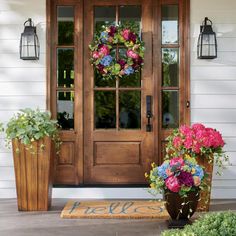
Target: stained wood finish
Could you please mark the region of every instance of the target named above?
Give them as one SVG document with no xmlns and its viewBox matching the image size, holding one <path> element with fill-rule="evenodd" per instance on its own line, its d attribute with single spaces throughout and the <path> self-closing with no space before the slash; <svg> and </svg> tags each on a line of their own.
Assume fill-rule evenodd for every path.
<svg viewBox="0 0 236 236">
<path fill-rule="evenodd" d="M 161 122 L 162 118 L 161 109 L 161 92 L 163 88 L 161 84 L 162 76 L 162 71 L 161 48 L 165 47 L 170 48 L 176 47 L 176 45 L 161 45 L 161 5 L 170 4 L 179 4 L 179 45 L 180 55 L 179 75 L 180 81 L 178 89 L 180 93 L 179 106 L 180 124 L 190 124 L 190 108 L 186 108 L 186 102 L 190 100 L 189 69 L 189 24 L 190 0 L 92 0 L 88 1 L 82 0 L 47 0 L 47 53 L 47 69 L 47 108 L 52 111 L 53 116 L 55 119 L 57 114 L 56 107 L 56 91 L 67 91 L 67 88 L 57 88 L 56 81 L 56 48 L 65 46 L 57 45 L 56 7 L 66 5 L 75 6 L 75 42 L 73 46 L 75 50 L 75 85 L 74 89 L 75 95 L 74 109 L 75 119 L 75 126 L 74 130 L 61 132 L 61 139 L 65 142 L 62 146 L 61 153 L 58 157 L 54 154 L 56 160 L 55 173 L 55 184 L 70 184 L 74 185 L 83 184 L 137 184 L 146 183 L 143 175 L 145 171 L 149 170 L 151 162 L 161 163 L 164 155 L 164 144 L 165 138 L 173 131 L 170 129 L 163 129 Z M 94 130 L 94 104 L 93 97 L 94 91 L 105 91 L 112 90 L 117 92 L 116 88 L 94 88 L 93 79 L 93 70 L 89 62 L 90 53 L 87 45 L 92 41 L 93 35 L 93 6 L 114 6 L 116 5 L 142 5 L 142 34 L 146 49 L 145 56 L 145 63 L 142 75 L 141 122 L 141 130 L 137 131 L 133 130 L 119 130 L 117 124 L 115 130 Z M 153 132 L 149 133 L 146 132 L 146 95 L 153 95 L 153 116 L 152 120 Z M 136 146 L 130 143 L 139 143 L 139 153 Z M 137 88 L 125 88 L 121 90 L 137 90 Z M 177 87 L 167 87 L 171 90 Z M 117 151 L 123 149 L 123 154 Z M 140 160 L 137 165 L 137 158 Z M 112 150 L 114 142 L 116 144 Z M 133 160 L 130 156 L 134 156 Z"/>
<path fill-rule="evenodd" d="M 17 196 L 18 206 L 18 210 L 23 211 L 45 211 L 49 209 L 51 205 L 52 187 L 52 181 L 53 163 L 54 159 L 52 153 L 52 143 L 50 138 L 45 138 L 41 140 L 33 143 L 33 147 L 34 153 L 33 153 L 23 144 L 19 140 L 15 139 L 12 142 L 13 148 L 14 164 L 16 183 Z M 42 144 L 46 147 L 41 151 L 40 147 Z M 19 152 L 17 151 L 19 148 Z"/>
<path fill-rule="evenodd" d="M 154 150 L 154 136 L 153 132 L 146 132 L 146 95 L 153 95 L 152 63 L 145 63 L 142 74 L 141 97 L 141 130 L 120 130 L 117 125 L 115 130 L 110 129 L 104 130 L 94 129 L 94 105 L 93 90 L 94 86 L 93 69 L 88 60 L 85 60 L 85 77 L 84 84 L 85 94 L 84 101 L 86 109 L 84 114 L 86 122 L 84 123 L 85 127 L 85 136 L 84 134 L 85 144 L 84 149 L 85 163 L 84 182 L 87 184 L 134 184 L 147 183 L 143 175 L 149 168 L 151 162 L 155 161 Z M 100 6 L 109 5 L 113 6 L 122 5 L 140 5 L 142 9 L 142 36 L 146 46 L 145 61 L 152 62 L 152 11 L 151 0 L 125 1 L 98 1 L 94 0 L 85 3 L 85 9 L 86 14 L 85 19 L 85 42 L 91 42 L 93 37 L 94 22 L 94 6 Z M 90 54 L 87 43 L 84 46 L 85 58 L 89 58 Z M 135 163 L 129 163 L 132 155 L 136 156 L 139 161 Z M 102 141 L 105 145 L 97 150 L 95 145 Z M 133 142 L 141 143 L 139 149 Z M 101 159 L 107 162 L 96 162 Z M 120 149 L 123 152 L 117 153 Z M 116 104 L 119 104 L 117 99 Z"/>
</svg>

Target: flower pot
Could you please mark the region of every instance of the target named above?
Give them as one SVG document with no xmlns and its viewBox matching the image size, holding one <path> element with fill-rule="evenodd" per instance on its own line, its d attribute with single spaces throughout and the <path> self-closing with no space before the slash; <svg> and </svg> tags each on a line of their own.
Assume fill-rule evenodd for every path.
<svg viewBox="0 0 236 236">
<path fill-rule="evenodd" d="M 203 166 L 205 171 L 207 174 L 208 175 L 205 181 L 207 186 L 208 186 L 208 189 L 203 189 L 205 190 L 201 192 L 201 198 L 198 204 L 197 211 L 209 211 L 210 202 L 211 192 L 212 181 L 213 167 L 213 162 L 209 163 L 209 158 L 205 156 L 200 156 L 196 158 L 199 165 Z"/>
<path fill-rule="evenodd" d="M 185 225 L 190 223 L 189 218 L 193 215 L 197 208 L 199 197 L 199 191 L 189 192 L 187 196 L 188 197 L 182 197 L 177 193 L 176 193 L 169 191 L 165 191 L 164 195 L 165 205 L 166 209 L 172 219 L 169 222 L 169 228 L 183 228 L 184 226 Z"/>
<path fill-rule="evenodd" d="M 33 142 L 32 145 L 33 149 L 31 150 L 26 146 L 16 139 L 12 140 L 13 150 L 14 164 L 16 184 L 17 195 L 18 209 L 20 211 L 45 211 L 49 209 L 51 205 L 52 184 L 53 156 L 51 153 L 52 149 L 52 142 L 50 138 L 46 137 L 36 142 Z M 42 149 L 42 145 L 45 147 Z"/>
</svg>

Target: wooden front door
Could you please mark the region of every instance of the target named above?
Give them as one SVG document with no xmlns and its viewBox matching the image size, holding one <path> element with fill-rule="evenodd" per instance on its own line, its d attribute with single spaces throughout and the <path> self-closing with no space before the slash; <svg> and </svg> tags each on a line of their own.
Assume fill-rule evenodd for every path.
<svg viewBox="0 0 236 236">
<path fill-rule="evenodd" d="M 146 97 L 149 96 L 153 97 L 152 56 L 152 27 L 151 29 L 152 22 L 150 17 L 152 10 L 150 5 L 151 1 L 147 0 L 143 1 L 139 0 L 129 1 L 88 1 L 85 6 L 85 42 L 91 42 L 95 31 L 100 31 L 101 25 L 118 24 L 134 24 L 139 30 L 145 43 L 146 48 L 145 57 L 146 62 L 142 73 L 121 78 L 113 78 L 109 80 L 105 80 L 94 71 L 88 60 L 85 61 L 84 88 L 85 95 L 84 102 L 85 106 L 84 111 L 85 122 L 84 123 L 84 162 L 85 166 L 84 177 L 84 182 L 88 184 L 132 184 L 145 183 L 144 173 L 148 170 L 151 162 L 155 161 L 154 154 L 154 133 L 146 131 L 147 118 L 146 117 Z M 121 47 L 113 49 L 118 53 L 117 57 L 122 58 L 126 53 L 126 49 Z M 87 46 L 85 46 L 85 57 L 89 57 L 89 51 Z"/>
<path fill-rule="evenodd" d="M 189 0 L 66 0 L 47 0 L 48 22 L 48 49 L 51 53 L 47 55 L 48 63 L 48 106 L 54 117 L 58 119 L 62 127 L 61 138 L 63 142 L 60 154 L 56 156 L 55 177 L 55 184 L 86 185 L 134 185 L 147 183 L 143 174 L 148 171 L 152 162 L 161 163 L 164 153 L 165 139 L 172 130 L 181 124 L 189 123 L 189 74 L 188 23 Z M 117 25 L 115 24 L 132 25 L 145 43 L 145 51 L 144 66 L 141 73 L 120 78 L 105 79 L 97 73 L 91 65 L 89 60 L 90 56 L 89 46 L 96 32 L 100 31 L 102 25 Z M 127 53 L 124 48 L 116 46 L 114 50 L 118 59 Z M 150 122 L 151 129 L 147 130 L 148 120 L 147 116 L 148 110 L 152 115 Z"/>
</svg>

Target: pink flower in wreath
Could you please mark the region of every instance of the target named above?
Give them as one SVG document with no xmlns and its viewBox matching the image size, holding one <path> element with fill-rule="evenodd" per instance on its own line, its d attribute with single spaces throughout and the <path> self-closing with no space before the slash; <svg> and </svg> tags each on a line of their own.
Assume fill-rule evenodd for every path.
<svg viewBox="0 0 236 236">
<path fill-rule="evenodd" d="M 139 58 L 139 55 L 134 52 L 134 51 L 130 49 L 128 50 L 127 51 L 127 56 L 131 58 L 135 59 Z"/>
<path fill-rule="evenodd" d="M 177 148 L 179 148 L 182 144 L 182 139 L 179 137 L 174 137 L 173 141 L 173 145 Z"/>
<path fill-rule="evenodd" d="M 165 181 L 165 183 L 168 189 L 173 192 L 179 192 L 179 191 L 181 187 L 179 184 L 177 177 L 173 176 L 169 176 Z"/>
<path fill-rule="evenodd" d="M 94 59 L 98 59 L 99 58 L 99 54 L 96 50 L 95 53 L 94 51 L 92 56 Z"/>
<path fill-rule="evenodd" d="M 186 136 L 188 136 L 193 135 L 193 131 L 192 130 L 189 126 L 185 125 L 182 125 L 179 129 L 182 134 Z"/>
<path fill-rule="evenodd" d="M 191 148 L 193 144 L 193 140 L 191 136 L 190 136 L 186 137 L 186 138 L 184 142 L 184 146 L 186 149 L 190 149 Z"/>
<path fill-rule="evenodd" d="M 203 130 L 205 129 L 205 126 L 203 124 L 195 123 L 197 124 L 193 124 L 192 127 L 192 128 L 194 131 Z"/>
<path fill-rule="evenodd" d="M 99 51 L 99 55 L 101 55 L 105 56 L 109 54 L 110 52 L 110 50 L 108 46 L 104 45 L 102 45 Z"/>
<path fill-rule="evenodd" d="M 176 158 L 172 158 L 170 161 L 170 166 L 180 165 L 178 166 L 181 166 L 179 167 L 184 166 L 184 160 L 180 157 L 174 157 Z"/>
<path fill-rule="evenodd" d="M 125 40 L 128 40 L 129 39 L 129 35 L 130 31 L 129 29 L 125 29 L 122 31 L 122 35 Z"/>
</svg>

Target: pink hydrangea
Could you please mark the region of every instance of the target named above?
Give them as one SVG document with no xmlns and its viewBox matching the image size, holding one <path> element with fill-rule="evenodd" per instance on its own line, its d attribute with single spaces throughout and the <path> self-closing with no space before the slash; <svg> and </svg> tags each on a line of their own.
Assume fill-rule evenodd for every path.
<svg viewBox="0 0 236 236">
<path fill-rule="evenodd" d="M 180 167 L 184 165 L 184 161 L 183 158 L 177 157 L 173 158 L 170 160 L 170 166 L 179 165 Z"/>
<path fill-rule="evenodd" d="M 110 50 L 108 46 L 106 45 L 102 45 L 99 50 L 99 55 L 101 55 L 105 56 L 109 54 L 110 52 Z"/>
<path fill-rule="evenodd" d="M 174 137 L 173 141 L 173 145 L 177 148 L 179 148 L 182 144 L 182 139 L 181 138 L 177 136 L 178 137 Z"/>
<path fill-rule="evenodd" d="M 200 143 L 196 142 L 193 146 L 193 151 L 198 154 L 200 153 L 202 145 Z"/>
<path fill-rule="evenodd" d="M 193 143 L 193 138 L 190 136 L 186 137 L 186 138 L 184 142 L 184 146 L 186 149 L 190 149 L 192 147 Z"/>
<path fill-rule="evenodd" d="M 132 50 L 130 49 L 128 50 L 127 51 L 127 56 L 131 58 L 135 59 L 139 58 L 139 55 Z"/>
<path fill-rule="evenodd" d="M 204 125 L 199 123 L 196 123 L 192 125 L 192 128 L 194 131 L 203 130 L 205 129 L 205 126 Z"/>
<path fill-rule="evenodd" d="M 181 187 L 178 181 L 177 177 L 173 176 L 169 176 L 165 181 L 165 183 L 168 189 L 173 192 L 179 192 L 179 191 Z"/>
<path fill-rule="evenodd" d="M 122 34 L 123 38 L 126 40 L 130 39 L 129 38 L 129 36 L 130 30 L 128 29 L 124 29 L 121 34 Z"/>
<path fill-rule="evenodd" d="M 193 135 L 193 131 L 192 130 L 189 126 L 185 125 L 182 125 L 182 127 L 181 125 L 179 129 L 180 131 L 183 135 L 188 136 Z"/>
<path fill-rule="evenodd" d="M 92 56 L 94 59 L 98 59 L 99 58 L 99 54 L 96 50 L 95 53 L 94 51 Z"/>
</svg>

